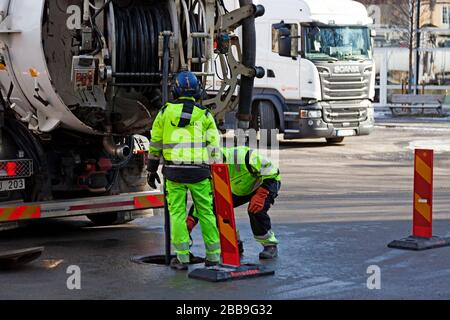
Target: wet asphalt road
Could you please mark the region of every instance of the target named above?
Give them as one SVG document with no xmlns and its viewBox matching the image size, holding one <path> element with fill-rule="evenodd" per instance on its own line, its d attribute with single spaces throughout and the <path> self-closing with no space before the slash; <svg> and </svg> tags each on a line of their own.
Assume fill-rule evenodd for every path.
<svg viewBox="0 0 450 320">
<path fill-rule="evenodd" d="M 127 225 L 108 227 L 94 227 L 84 218 L 38 222 L 25 228 L 0 233 L 0 251 L 35 246 L 45 246 L 45 251 L 40 259 L 19 269 L 0 272 L 0 299 L 270 299 L 450 299 L 450 247 L 420 252 L 401 251 L 387 248 L 388 242 L 409 235 L 411 227 L 412 162 L 414 153 L 408 147 L 427 146 L 436 148 L 435 163 L 434 234 L 450 237 L 450 121 L 431 121 L 427 124 L 405 121 L 399 124 L 382 119 L 375 133 L 369 137 L 349 138 L 343 146 L 330 146 L 318 141 L 305 142 L 293 141 L 281 143 L 281 165 L 283 176 L 283 189 L 275 206 L 272 210 L 273 228 L 281 242 L 279 259 L 267 264 L 276 270 L 275 276 L 263 278 L 217 284 L 188 279 L 185 273 L 175 272 L 163 266 L 137 264 L 130 261 L 132 256 L 148 254 L 161 254 L 164 249 L 163 219 L 159 215 L 139 219 Z M 256 262 L 260 247 L 253 241 L 245 212 L 241 209 L 237 210 L 238 224 L 246 247 L 244 262 Z M 81 290 L 68 290 L 66 284 L 68 276 L 66 268 L 74 264 L 81 268 Z M 381 290 L 367 290 L 367 267 L 377 265 L 381 270 Z M 195 233 L 194 252 L 201 255 L 203 251 L 198 229 Z"/>
</svg>

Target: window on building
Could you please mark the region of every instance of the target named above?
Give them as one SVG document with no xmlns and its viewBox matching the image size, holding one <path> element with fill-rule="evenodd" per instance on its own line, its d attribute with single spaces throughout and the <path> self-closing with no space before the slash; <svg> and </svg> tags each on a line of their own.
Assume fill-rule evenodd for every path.
<svg viewBox="0 0 450 320">
<path fill-rule="evenodd" d="M 442 9 L 442 23 L 445 24 L 450 24 L 450 6 L 443 6 Z"/>
</svg>

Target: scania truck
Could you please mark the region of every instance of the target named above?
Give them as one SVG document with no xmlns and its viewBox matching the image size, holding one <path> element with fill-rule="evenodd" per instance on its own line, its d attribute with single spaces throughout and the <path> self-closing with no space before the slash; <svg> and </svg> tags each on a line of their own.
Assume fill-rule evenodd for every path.
<svg viewBox="0 0 450 320">
<path fill-rule="evenodd" d="M 368 15 L 366 8 L 359 2 L 347 0 L 259 0 L 255 2 L 266 7 L 266 14 L 256 22 L 257 38 L 257 64 L 263 65 L 266 69 L 265 77 L 256 80 L 252 107 L 253 121 L 251 126 L 255 129 L 278 129 L 285 139 L 312 138 L 324 138 L 330 143 L 341 143 L 347 136 L 369 135 L 374 127 L 374 113 L 372 104 L 375 93 L 375 70 L 370 26 L 373 21 Z M 236 7 L 235 1 L 230 0 L 227 5 Z"/>
</svg>

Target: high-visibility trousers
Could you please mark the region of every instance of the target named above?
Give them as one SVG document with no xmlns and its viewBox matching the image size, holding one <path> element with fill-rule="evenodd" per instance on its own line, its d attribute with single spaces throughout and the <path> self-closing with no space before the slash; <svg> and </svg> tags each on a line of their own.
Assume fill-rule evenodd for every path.
<svg viewBox="0 0 450 320">
<path fill-rule="evenodd" d="M 191 184 L 174 182 L 170 180 L 166 180 L 166 189 L 168 208 L 170 213 L 171 223 L 171 240 L 180 263 L 189 263 L 190 252 L 189 241 L 189 234 L 186 222 L 186 208 L 187 192 L 190 191 L 194 204 L 197 209 L 197 214 L 200 224 L 206 251 L 206 259 L 211 262 L 219 262 L 221 253 L 220 240 L 216 219 L 213 208 L 213 194 L 211 180 L 207 179 L 200 182 Z"/>
</svg>

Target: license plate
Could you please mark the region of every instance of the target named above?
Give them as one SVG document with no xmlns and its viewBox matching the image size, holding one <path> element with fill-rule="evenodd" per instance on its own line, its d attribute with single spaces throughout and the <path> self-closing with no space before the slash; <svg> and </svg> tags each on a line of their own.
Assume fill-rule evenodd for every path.
<svg viewBox="0 0 450 320">
<path fill-rule="evenodd" d="M 338 137 L 343 137 L 354 136 L 356 134 L 355 131 L 356 130 L 338 130 L 337 133 L 336 133 Z"/>
<path fill-rule="evenodd" d="M 17 190 L 21 190 L 25 189 L 25 179 L 15 179 L 17 180 L 12 180 L 0 181 L 0 192 L 11 191 Z"/>
</svg>

